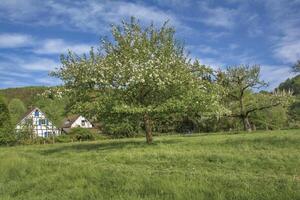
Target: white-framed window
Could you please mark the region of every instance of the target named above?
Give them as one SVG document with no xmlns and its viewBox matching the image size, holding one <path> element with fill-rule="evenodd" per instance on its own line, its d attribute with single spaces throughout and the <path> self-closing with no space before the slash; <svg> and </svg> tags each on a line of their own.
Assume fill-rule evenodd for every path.
<svg viewBox="0 0 300 200">
<path fill-rule="evenodd" d="M 39 125 L 45 125 L 46 123 L 46 119 L 39 119 Z"/>
</svg>

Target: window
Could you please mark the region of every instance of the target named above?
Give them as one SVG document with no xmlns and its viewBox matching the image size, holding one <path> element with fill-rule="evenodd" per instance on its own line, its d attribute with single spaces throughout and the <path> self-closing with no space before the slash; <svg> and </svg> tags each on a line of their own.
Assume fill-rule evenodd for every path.
<svg viewBox="0 0 300 200">
<path fill-rule="evenodd" d="M 85 120 L 82 120 L 81 122 L 81 126 L 85 126 Z"/>
<path fill-rule="evenodd" d="M 39 117 L 39 112 L 40 111 L 36 110 L 34 115 L 35 117 Z"/>
<path fill-rule="evenodd" d="M 45 125 L 46 124 L 46 120 L 44 119 L 39 119 L 39 125 Z"/>
<path fill-rule="evenodd" d="M 48 132 L 44 132 L 44 137 L 48 137 Z"/>
</svg>

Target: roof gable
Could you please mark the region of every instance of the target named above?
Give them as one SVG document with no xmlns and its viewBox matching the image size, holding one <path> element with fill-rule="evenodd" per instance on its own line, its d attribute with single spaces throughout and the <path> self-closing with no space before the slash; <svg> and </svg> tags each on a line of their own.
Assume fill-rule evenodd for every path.
<svg viewBox="0 0 300 200">
<path fill-rule="evenodd" d="M 62 128 L 70 128 L 75 121 L 81 116 L 79 115 L 73 115 L 66 117 L 63 121 Z"/>
<path fill-rule="evenodd" d="M 85 119 L 87 121 L 92 125 L 92 123 L 85 117 L 81 115 L 72 115 L 68 117 L 63 120 L 63 123 L 61 127 L 64 128 L 71 128 L 71 126 L 75 123 L 77 119 L 81 117 Z"/>
<path fill-rule="evenodd" d="M 24 120 L 30 115 L 37 110 L 43 115 L 46 117 L 44 118 L 46 118 L 53 124 L 51 120 L 49 120 L 49 119 L 44 112 L 40 111 L 42 110 L 37 107 L 35 107 L 31 109 L 26 112 L 22 117 L 17 124 L 18 125 L 19 124 Z"/>
</svg>

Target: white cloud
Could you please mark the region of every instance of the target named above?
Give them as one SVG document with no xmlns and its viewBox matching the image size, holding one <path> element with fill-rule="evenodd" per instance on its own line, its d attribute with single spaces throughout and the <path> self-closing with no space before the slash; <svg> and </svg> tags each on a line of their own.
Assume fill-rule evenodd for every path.
<svg viewBox="0 0 300 200">
<path fill-rule="evenodd" d="M 39 46 L 32 51 L 36 53 L 37 54 L 65 54 L 70 50 L 78 54 L 81 54 L 88 53 L 92 45 L 84 44 L 78 44 L 67 42 L 61 39 L 48 39 L 46 40 L 41 42 Z"/>
<path fill-rule="evenodd" d="M 41 77 L 43 78 L 39 78 L 35 79 L 36 82 L 47 86 L 52 86 L 62 84 L 62 81 L 58 79 L 49 77 Z"/>
<path fill-rule="evenodd" d="M 0 18 L 4 18 L 6 22 L 7 21 L 25 21 L 34 19 L 38 20 L 37 16 L 39 12 L 43 12 L 46 8 L 43 8 L 43 4 L 41 1 L 31 0 L 1 0 L 0 9 Z"/>
<path fill-rule="evenodd" d="M 0 48 L 12 48 L 23 47 L 33 45 L 33 41 L 32 37 L 24 34 L 10 33 L 4 33 L 0 34 Z"/>
<path fill-rule="evenodd" d="M 20 63 L 20 67 L 22 67 L 24 69 L 34 71 L 49 71 L 53 70 L 60 65 L 59 64 L 59 63 L 51 59 L 45 58 L 31 58 L 31 60 L 27 61 L 27 60 L 22 63 Z"/>
<path fill-rule="evenodd" d="M 235 17 L 237 12 L 236 10 L 222 7 L 213 7 L 215 8 L 209 7 L 207 3 L 202 2 L 202 3 L 199 4 L 199 7 L 200 11 L 204 12 L 205 14 L 200 21 L 205 24 L 209 26 L 219 27 L 226 28 L 230 28 L 234 26 L 235 24 Z"/>
<path fill-rule="evenodd" d="M 271 42 L 273 43 L 272 48 L 274 53 L 274 57 L 282 62 L 290 65 L 294 63 L 298 59 L 300 59 L 300 22 L 299 13 L 300 1 L 294 0 L 288 1 L 280 0 L 274 1 L 270 0 L 266 0 L 265 2 L 269 16 L 272 19 L 270 25 L 272 29 Z"/>
<path fill-rule="evenodd" d="M 120 19 L 126 19 L 131 16 L 134 16 L 146 22 L 152 22 L 159 24 L 169 19 L 172 25 L 180 26 L 182 25 L 176 17 L 172 14 L 153 6 L 146 6 L 141 3 L 134 3 L 118 1 L 103 1 L 89 0 L 77 2 L 72 1 L 43 1 L 43 2 L 36 0 L 20 0 L 19 4 L 17 0 L 2 0 L 0 7 L 0 19 L 2 18 L 9 21 L 26 24 L 48 26 L 54 26 L 58 25 L 65 28 L 77 29 L 85 32 L 102 33 L 107 33 L 110 27 L 108 26 L 112 23 L 120 23 Z"/>
<path fill-rule="evenodd" d="M 1 80 L 1 77 L 0 79 L 1 83 L 0 88 L 13 88 L 18 87 L 31 86 L 32 84 L 33 83 L 29 83 L 25 81 L 13 80 Z"/>
<path fill-rule="evenodd" d="M 280 38 L 278 42 L 275 44 L 275 48 L 274 50 L 275 56 L 281 60 L 285 63 L 294 63 L 297 61 L 296 60 L 300 59 L 300 28 L 296 27 L 292 27 L 294 28 L 289 28 L 285 29 L 284 34 L 284 36 Z"/>
<path fill-rule="evenodd" d="M 26 73 L 21 73 L 9 71 L 6 69 L 1 69 L 0 73 L 1 77 L 5 76 L 6 77 L 15 77 L 24 78 L 28 78 L 32 75 L 30 75 Z"/>
<path fill-rule="evenodd" d="M 143 21 L 150 22 L 152 21 L 160 24 L 164 23 L 166 20 L 170 20 L 172 24 L 173 23 L 178 23 L 174 16 L 170 15 L 165 12 L 153 7 L 146 7 L 144 6 L 131 3 L 121 3 L 123 4 L 119 4 L 118 8 L 116 10 L 116 14 L 121 17 L 127 17 L 132 15 L 135 16 Z M 114 23 L 119 23 L 119 18 L 116 22 L 115 20 Z"/>
<path fill-rule="evenodd" d="M 286 80 L 287 79 L 293 77 L 294 75 L 289 67 L 280 65 L 261 65 L 261 76 L 262 80 L 264 80 L 269 83 L 268 89 L 271 90 L 272 90 L 279 86 L 279 84 Z"/>
<path fill-rule="evenodd" d="M 37 71 L 46 72 L 54 69 L 60 65 L 60 64 L 56 59 L 52 59 L 47 57 L 35 56 L 32 55 L 28 56 L 21 56 L 17 54 L 11 53 L 2 53 L 1 55 L 0 53 L 0 58 L 3 60 L 0 62 L 1 68 L 1 72 L 6 73 L 11 73 L 9 74 L 16 73 L 20 73 L 19 77 L 23 76 L 25 74 L 29 74 L 29 72 L 34 71 L 32 72 Z"/>
<path fill-rule="evenodd" d="M 217 60 L 213 58 L 203 58 L 201 59 L 200 57 L 200 63 L 205 64 L 203 65 L 209 66 L 215 70 L 216 70 L 220 69 L 224 67 L 224 63 L 222 63 Z"/>
<path fill-rule="evenodd" d="M 13 33 L 2 33 L 4 34 L 0 34 L 0 48 L 11 48 L 26 47 L 31 51 L 37 54 L 64 54 L 68 52 L 68 50 L 70 50 L 78 54 L 88 53 L 92 45 L 92 44 L 77 43 L 73 42 L 66 41 L 62 39 L 57 38 L 53 39 L 38 39 L 31 36 L 30 35 Z"/>
<path fill-rule="evenodd" d="M 189 53 L 198 54 L 207 54 L 216 55 L 220 53 L 215 49 L 210 46 L 206 45 L 189 45 L 185 47 L 187 48 L 185 49 L 187 49 Z"/>
<path fill-rule="evenodd" d="M 17 54 L 7 53 L 9 54 L 1 53 L 0 56 L 1 60 L 0 65 L 0 87 L 14 87 L 34 85 L 57 85 L 61 83 L 58 79 L 52 78 L 48 76 L 48 72 L 59 66 L 61 64 L 55 60 L 46 57 L 36 56 L 21 56 Z"/>
</svg>

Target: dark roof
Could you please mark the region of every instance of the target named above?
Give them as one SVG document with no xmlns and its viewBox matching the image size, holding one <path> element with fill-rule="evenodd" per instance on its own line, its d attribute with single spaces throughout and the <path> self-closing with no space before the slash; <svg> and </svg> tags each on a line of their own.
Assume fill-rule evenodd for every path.
<svg viewBox="0 0 300 200">
<path fill-rule="evenodd" d="M 63 121 L 63 125 L 62 123 L 61 128 L 70 128 L 73 123 L 78 119 L 79 116 L 80 118 L 80 115 L 73 115 L 66 117 Z"/>
</svg>

